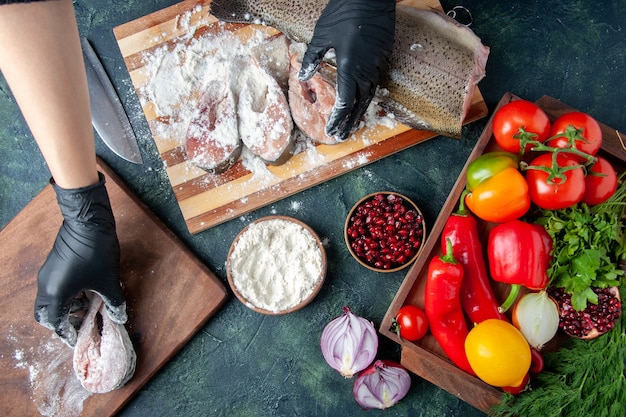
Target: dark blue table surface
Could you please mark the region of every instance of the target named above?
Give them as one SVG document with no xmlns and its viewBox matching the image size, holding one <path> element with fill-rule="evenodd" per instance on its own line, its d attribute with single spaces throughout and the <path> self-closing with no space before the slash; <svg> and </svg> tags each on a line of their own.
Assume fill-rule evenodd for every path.
<svg viewBox="0 0 626 417">
<path fill-rule="evenodd" d="M 378 190 L 392 190 L 405 194 L 421 205 L 428 223 L 435 219 L 485 124 L 486 118 L 464 128 L 462 140 L 439 137 L 193 236 L 186 228 L 111 29 L 117 26 L 171 5 L 173 1 L 111 1 L 81 0 L 74 2 L 81 32 L 92 42 L 121 97 L 139 141 L 145 164 L 135 166 L 117 157 L 96 137 L 97 153 L 186 245 L 226 284 L 224 265 L 228 248 L 236 234 L 252 220 L 270 214 L 290 215 L 308 223 L 327 243 L 329 266 L 326 282 L 318 297 L 307 308 L 287 316 L 269 317 L 252 312 L 232 296 L 214 318 L 130 401 L 120 416 L 351 416 L 355 415 L 420 416 L 480 416 L 484 414 L 428 382 L 414 376 L 409 396 L 387 411 L 361 411 L 353 401 L 350 380 L 344 380 L 323 361 L 318 340 L 325 324 L 339 314 L 344 304 L 379 325 L 406 273 L 377 274 L 360 267 L 350 256 L 343 241 L 342 228 L 348 210 L 360 197 Z M 626 72 L 626 30 L 623 17 L 626 4 L 622 1 L 546 1 L 532 0 L 517 2 L 467 0 L 461 4 L 473 13 L 473 29 L 491 49 L 486 78 L 479 85 L 490 111 L 507 90 L 531 101 L 547 94 L 591 115 L 612 127 L 626 132 L 626 103 L 624 76 Z M 49 178 L 47 168 L 4 80 L 0 77 L 0 227 L 4 226 L 45 186 Z M 380 357 L 399 359 L 398 345 L 381 336 Z M 443 1 L 444 10 L 452 9 L 458 3 Z"/>
</svg>

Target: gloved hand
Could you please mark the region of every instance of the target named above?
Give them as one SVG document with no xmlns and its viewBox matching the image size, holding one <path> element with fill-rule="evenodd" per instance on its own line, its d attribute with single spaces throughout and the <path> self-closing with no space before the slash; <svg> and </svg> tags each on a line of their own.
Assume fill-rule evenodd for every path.
<svg viewBox="0 0 626 417">
<path fill-rule="evenodd" d="M 312 77 L 322 61 L 323 57 L 330 48 L 334 48 L 337 61 L 338 76 L 336 101 L 326 127 L 326 133 L 330 136 L 336 136 L 343 140 L 356 128 L 375 94 L 376 88 L 388 66 L 394 46 L 395 24 L 395 0 L 330 0 L 316 24 L 312 39 L 303 58 L 302 68 L 298 75 L 301 81 L 306 81 Z"/>
<path fill-rule="evenodd" d="M 77 331 L 70 322 L 69 311 L 75 297 L 87 290 L 92 290 L 101 295 L 106 305 L 109 316 L 114 322 L 122 324 L 127 321 L 126 308 L 119 278 L 120 249 L 115 227 L 115 223 L 106 189 L 104 176 L 100 174 L 100 182 L 91 186 L 75 189 L 62 189 L 51 180 L 64 221 L 58 233 L 52 249 L 38 274 L 38 289 L 34 307 L 36 320 L 44 326 L 56 332 L 64 342 L 73 347 L 76 343 Z"/>
</svg>

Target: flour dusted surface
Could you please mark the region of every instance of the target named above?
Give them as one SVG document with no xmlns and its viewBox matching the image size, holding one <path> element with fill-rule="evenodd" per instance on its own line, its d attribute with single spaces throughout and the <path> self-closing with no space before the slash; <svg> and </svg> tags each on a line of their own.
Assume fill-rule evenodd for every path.
<svg viewBox="0 0 626 417">
<path fill-rule="evenodd" d="M 271 219 L 256 223 L 252 223 L 236 242 L 230 258 L 230 266 L 233 282 L 238 292 L 254 306 L 272 312 L 277 312 L 292 308 L 308 298 L 314 290 L 323 268 L 321 251 L 315 238 L 308 230 L 296 223 L 282 219 Z"/>
</svg>

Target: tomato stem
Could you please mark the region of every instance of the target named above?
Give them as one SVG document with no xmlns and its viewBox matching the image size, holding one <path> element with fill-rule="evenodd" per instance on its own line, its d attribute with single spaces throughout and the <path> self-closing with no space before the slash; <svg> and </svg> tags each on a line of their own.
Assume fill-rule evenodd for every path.
<svg viewBox="0 0 626 417">
<path fill-rule="evenodd" d="M 523 155 L 525 151 L 528 144 L 534 145 L 542 143 L 534 138 L 538 137 L 538 134 L 530 132 L 526 130 L 521 125 L 518 129 L 518 133 L 517 133 L 512 137 L 520 141 L 520 155 Z"/>
<path fill-rule="evenodd" d="M 548 167 L 544 166 L 530 165 L 526 163 L 520 163 L 520 168 L 522 171 L 529 170 L 537 170 L 542 171 L 548 174 L 548 176 L 546 179 L 546 183 L 551 185 L 564 184 L 568 178 L 565 175 L 566 172 L 580 168 L 585 168 L 585 165 L 579 164 L 568 166 L 563 167 L 559 166 L 555 159 L 558 151 L 553 154 L 552 160 L 553 158 L 552 166 Z"/>
<path fill-rule="evenodd" d="M 591 165 L 597 161 L 596 157 L 579 150 L 574 147 L 559 148 L 546 145 L 542 143 L 538 142 L 531 148 L 532 151 L 543 152 L 552 152 L 553 154 L 564 153 L 572 154 L 580 157 L 586 161 L 586 165 Z"/>
<path fill-rule="evenodd" d="M 520 141 L 520 154 L 524 153 L 528 144 L 532 145 L 530 151 L 543 152 L 549 152 L 558 153 L 563 152 L 573 154 L 578 156 L 586 161 L 586 165 L 591 165 L 597 161 L 596 157 L 580 150 L 576 146 L 576 141 L 588 142 L 583 135 L 583 129 L 576 129 L 573 125 L 569 125 L 564 132 L 555 135 L 548 138 L 542 142 L 536 140 L 537 135 L 531 132 L 526 131 L 523 127 L 519 127 L 518 132 L 513 136 Z M 545 144 L 556 138 L 562 138 L 567 138 L 568 147 L 553 147 Z"/>
<path fill-rule="evenodd" d="M 400 336 L 400 326 L 398 321 L 397 318 L 393 318 L 391 323 L 390 330 L 391 331 L 397 335 L 399 338 Z"/>
<path fill-rule="evenodd" d="M 545 140 L 546 143 L 555 138 L 564 137 L 568 139 L 568 147 L 555 147 L 549 146 L 544 143 L 526 137 L 527 134 L 521 126 L 519 135 L 524 144 L 532 144 L 531 150 L 538 152 L 550 152 L 552 155 L 552 164 L 550 167 L 530 165 L 526 163 L 520 163 L 520 170 L 525 171 L 531 169 L 538 170 L 548 173 L 546 183 L 552 185 L 565 183 L 566 179 L 565 172 L 581 168 L 585 169 L 596 162 L 597 158 L 576 148 L 575 141 L 578 140 L 586 141 L 582 134 L 582 129 L 577 129 L 570 125 L 564 133 L 557 134 Z M 557 156 L 561 153 L 570 154 L 575 155 L 583 159 L 586 163 L 563 167 L 557 163 Z M 520 152 L 524 153 L 525 147 L 522 147 Z"/>
</svg>

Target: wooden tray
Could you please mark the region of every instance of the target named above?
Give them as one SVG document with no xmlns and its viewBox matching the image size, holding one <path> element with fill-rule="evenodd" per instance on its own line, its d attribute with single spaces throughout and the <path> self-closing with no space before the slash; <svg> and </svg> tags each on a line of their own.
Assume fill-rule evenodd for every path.
<svg viewBox="0 0 626 417">
<path fill-rule="evenodd" d="M 197 1 L 185 1 L 115 28 L 114 33 L 138 95 L 145 103 L 143 110 L 150 125 L 157 148 L 162 158 L 175 195 L 190 233 L 196 233 L 336 177 L 436 136 L 434 132 L 413 130 L 401 124 L 392 129 L 381 126 L 369 128 L 366 135 L 358 132 L 349 140 L 341 144 L 317 146 L 314 158 L 304 151 L 280 166 L 267 166 L 272 175 L 270 180 L 259 181 L 239 162 L 221 175 L 208 174 L 187 161 L 181 145 L 182 141 L 174 132 L 168 137 L 159 134 L 154 127 L 157 116 L 154 111 L 154 104 L 144 97 L 141 90 L 150 81 L 145 72 L 144 55 L 162 46 L 173 47 L 177 37 L 185 34 L 191 28 L 198 28 L 197 33 L 201 33 L 217 21 L 210 13 L 210 1 L 204 1 L 200 10 Z M 488 112 L 480 92 L 476 89 L 473 103 L 464 123 L 468 123 L 486 116 Z M 274 29 L 252 25 L 229 25 L 230 30 L 243 37 L 250 36 L 250 31 L 259 31 L 269 38 L 277 33 Z M 412 6 L 424 8 L 442 8 L 438 0 L 413 0 L 403 2 Z M 180 25 L 182 14 L 190 16 L 188 25 Z"/>
<path fill-rule="evenodd" d="M 491 406 L 500 402 L 502 391 L 485 383 L 461 370 L 449 361 L 436 341 L 430 333 L 418 342 L 414 343 L 399 339 L 396 334 L 390 331 L 389 324 L 404 304 L 413 304 L 423 307 L 424 293 L 428 264 L 433 257 L 442 255 L 440 243 L 441 233 L 448 218 L 458 206 L 458 202 L 466 183 L 465 174 L 467 167 L 475 158 L 488 151 L 501 150 L 492 138 L 492 117 L 478 141 L 435 222 L 421 254 L 408 272 L 385 316 L 379 329 L 382 334 L 399 343 L 402 347 L 401 362 L 408 369 L 477 408 L 487 413 Z M 599 154 L 611 160 L 618 172 L 626 170 L 626 149 L 619 138 L 626 136 L 607 126 L 600 123 L 603 133 L 603 144 Z M 551 120 L 574 109 L 551 97 L 545 96 L 536 102 L 548 115 Z M 494 291 L 502 302 L 507 291 L 504 285 L 493 282 Z M 518 98 L 507 92 L 500 101 L 494 112 L 507 103 Z M 479 221 L 479 231 L 487 230 L 488 223 Z M 546 346 L 546 349 L 555 348 L 556 341 L 552 346 Z"/>
<path fill-rule="evenodd" d="M 99 169 L 107 176 L 107 188 L 115 215 L 122 256 L 121 269 L 129 319 L 127 327 L 137 354 L 136 374 L 126 386 L 110 393 L 91 395 L 81 387 L 72 370 L 73 350 L 34 320 L 33 307 L 37 286 L 37 274 L 51 248 L 62 220 L 52 186 L 48 185 L 0 232 L 0 301 L 0 358 L 0 416 L 33 416 L 37 415 L 73 417 L 78 415 L 113 416 L 199 329 L 218 309 L 227 298 L 226 291 L 220 280 L 195 258 L 169 230 L 136 198 L 107 166 L 99 161 Z"/>
</svg>

